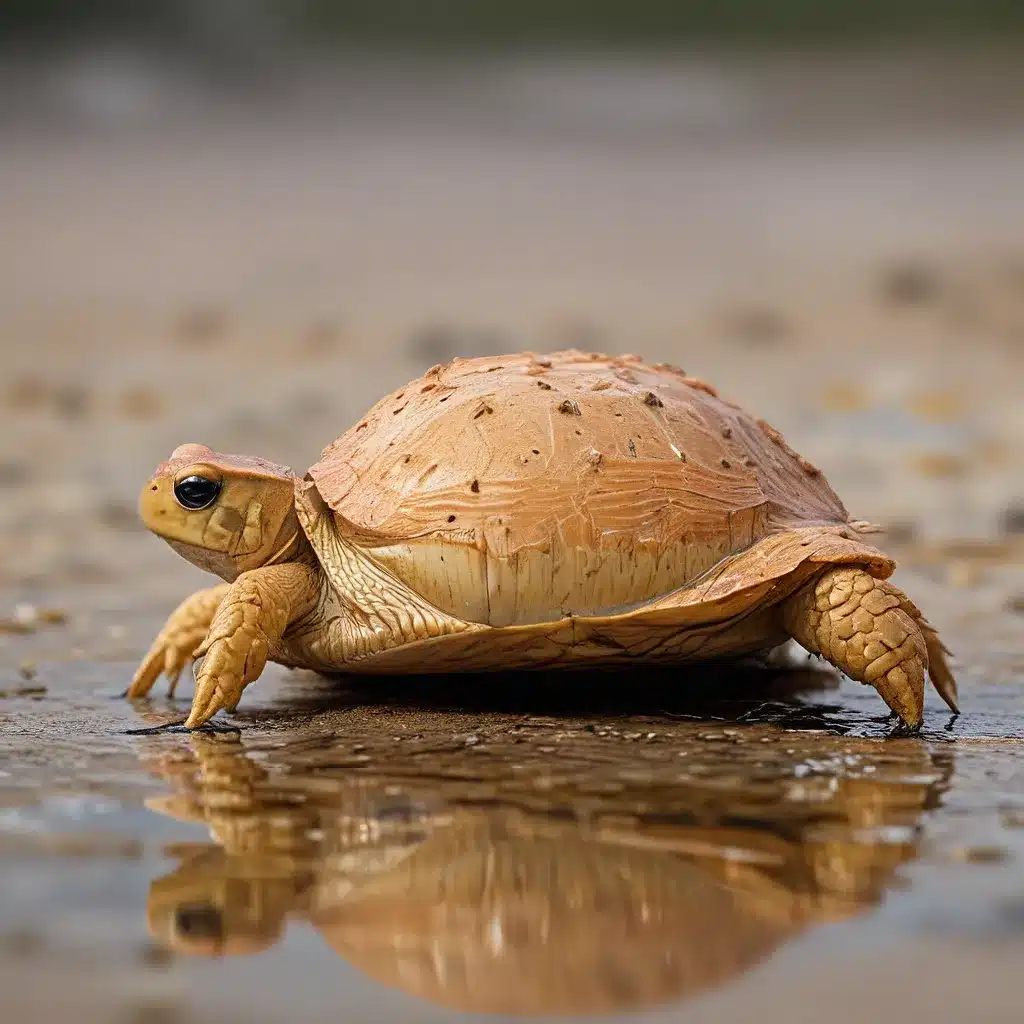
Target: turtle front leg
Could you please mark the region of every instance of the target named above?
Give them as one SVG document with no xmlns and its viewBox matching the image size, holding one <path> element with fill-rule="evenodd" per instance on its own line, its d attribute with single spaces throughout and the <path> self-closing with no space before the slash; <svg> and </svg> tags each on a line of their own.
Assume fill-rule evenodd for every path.
<svg viewBox="0 0 1024 1024">
<path fill-rule="evenodd" d="M 852 679 L 874 686 L 888 706 L 911 728 L 918 728 L 923 718 L 925 672 L 950 708 L 958 712 L 956 683 L 945 659 L 945 651 L 937 635 L 910 599 L 888 581 L 877 579 L 859 567 L 840 567 L 831 569 L 787 599 L 782 606 L 783 621 L 788 633 L 810 652 L 819 654 Z"/>
<path fill-rule="evenodd" d="M 169 681 L 168 695 L 173 696 L 181 672 L 193 659 L 197 649 L 205 638 L 219 606 L 230 590 L 230 584 L 225 583 L 214 587 L 201 590 L 189 596 L 174 610 L 157 636 L 135 674 L 125 696 L 132 700 L 147 695 L 162 673 L 166 675 Z"/>
<path fill-rule="evenodd" d="M 317 575 L 315 569 L 300 563 L 286 563 L 259 568 L 243 573 L 232 584 L 217 610 L 205 639 L 196 654 L 204 659 L 198 674 L 191 712 L 184 725 L 191 730 L 205 723 L 221 708 L 234 709 L 245 687 L 260 676 L 270 655 L 277 646 L 289 625 L 305 615 L 314 607 L 317 597 Z"/>
</svg>

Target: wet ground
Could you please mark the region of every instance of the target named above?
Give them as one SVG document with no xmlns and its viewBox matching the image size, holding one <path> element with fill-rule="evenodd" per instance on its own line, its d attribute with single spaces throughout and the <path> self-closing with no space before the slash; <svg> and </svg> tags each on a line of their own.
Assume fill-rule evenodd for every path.
<svg viewBox="0 0 1024 1024">
<path fill-rule="evenodd" d="M 952 82 L 946 61 L 748 66 L 699 61 L 664 68 L 536 63 L 460 70 L 353 68 L 341 94 L 316 81 L 268 91 L 254 110 L 201 99 L 167 75 L 124 62 L 65 65 L 34 81 L 37 107 L 0 108 L 7 145 L 0 149 L 0 839 L 0 1017 L 5 1021 L 442 1020 L 468 1013 L 607 1013 L 677 1019 L 835 1020 L 1018 1021 L 1024 988 L 1024 455 L 1024 199 L 1024 81 L 1012 59 L 966 60 Z M 874 693 L 793 659 L 790 671 L 468 682 L 457 689 L 427 677 L 397 688 L 357 689 L 271 668 L 217 733 L 189 736 L 160 728 L 184 717 L 188 693 L 131 706 L 117 697 L 169 608 L 206 579 L 138 527 L 134 497 L 153 465 L 189 439 L 303 466 L 382 394 L 450 355 L 570 344 L 680 363 L 768 419 L 826 473 L 853 513 L 889 528 L 879 542 L 901 562 L 896 576 L 955 652 L 964 713 L 953 719 L 932 694 L 921 737 L 894 737 Z"/>
<path fill-rule="evenodd" d="M 967 686 L 967 713 L 954 720 L 935 699 L 920 738 L 895 737 L 873 693 L 814 671 L 752 672 L 689 681 L 608 676 L 569 687 L 549 679 L 493 681 L 488 687 L 411 684 L 383 696 L 272 672 L 217 734 L 161 732 L 187 705 L 157 698 L 133 710 L 111 693 L 131 665 L 45 667 L 30 684 L 4 673 L 0 847 L 4 869 L 2 989 L 6 1020 L 215 1020 L 346 1019 L 447 1019 L 452 1008 L 483 1014 L 638 1013 L 720 1020 L 756 1003 L 766 1018 L 816 1019 L 815 998 L 835 999 L 835 1020 L 875 1019 L 901 1000 L 939 1020 L 1015 1020 L 1024 937 L 1024 779 L 1019 752 L 1024 720 L 1014 686 Z"/>
</svg>

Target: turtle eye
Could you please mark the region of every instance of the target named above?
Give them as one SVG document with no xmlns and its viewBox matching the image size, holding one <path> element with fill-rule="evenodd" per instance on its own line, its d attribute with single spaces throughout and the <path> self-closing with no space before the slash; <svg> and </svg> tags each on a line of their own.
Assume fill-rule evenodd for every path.
<svg viewBox="0 0 1024 1024">
<path fill-rule="evenodd" d="M 175 928 L 178 935 L 193 939 L 219 940 L 223 937 L 224 923 L 220 911 L 214 906 L 207 904 L 187 904 L 176 909 L 174 918 Z"/>
<path fill-rule="evenodd" d="M 217 498 L 222 486 L 220 481 L 213 480 L 197 475 L 191 475 L 177 482 L 173 489 L 174 497 L 180 505 L 189 510 L 200 510 L 209 507 Z"/>
</svg>

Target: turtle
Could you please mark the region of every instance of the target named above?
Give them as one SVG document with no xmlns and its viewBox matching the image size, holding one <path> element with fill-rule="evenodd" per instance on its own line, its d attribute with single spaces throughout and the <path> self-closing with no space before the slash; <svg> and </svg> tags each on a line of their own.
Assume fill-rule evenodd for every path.
<svg viewBox="0 0 1024 1024">
<path fill-rule="evenodd" d="M 192 663 L 196 686 L 185 729 L 199 728 L 221 709 L 232 710 L 269 661 L 326 675 L 401 675 L 648 665 L 679 665 L 762 656 L 793 640 L 854 680 L 873 686 L 906 730 L 921 728 L 926 676 L 953 712 L 958 713 L 957 686 L 939 636 L 908 596 L 889 581 L 896 562 L 864 538 L 879 528 L 851 517 L 821 471 L 789 446 L 777 430 L 677 367 L 632 356 L 567 350 L 452 359 L 383 398 L 326 449 L 305 475 L 257 457 L 218 453 L 196 442 L 178 446 L 141 488 L 139 511 L 144 524 L 187 560 L 224 581 L 187 597 L 171 614 L 132 678 L 126 696 L 142 698 L 165 673 L 171 695 L 182 670 Z"/>
</svg>

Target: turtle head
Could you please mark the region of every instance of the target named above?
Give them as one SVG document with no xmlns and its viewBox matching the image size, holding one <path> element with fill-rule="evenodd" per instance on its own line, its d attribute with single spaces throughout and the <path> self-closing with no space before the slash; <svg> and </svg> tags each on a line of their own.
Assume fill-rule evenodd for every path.
<svg viewBox="0 0 1024 1024">
<path fill-rule="evenodd" d="M 210 957 L 254 954 L 273 946 L 281 937 L 288 914 L 295 899 L 295 885 L 290 877 L 272 878 L 248 877 L 249 858 L 231 856 L 218 847 L 198 847 L 175 871 L 152 882 L 147 903 L 147 923 L 150 934 L 160 945 L 179 954 Z"/>
<path fill-rule="evenodd" d="M 144 524 L 193 564 L 230 582 L 244 571 L 289 558 L 302 536 L 294 506 L 294 475 L 290 469 L 257 458 L 222 454 L 196 443 L 177 447 L 168 460 L 162 463 L 141 491 L 139 509 Z"/>
</svg>

